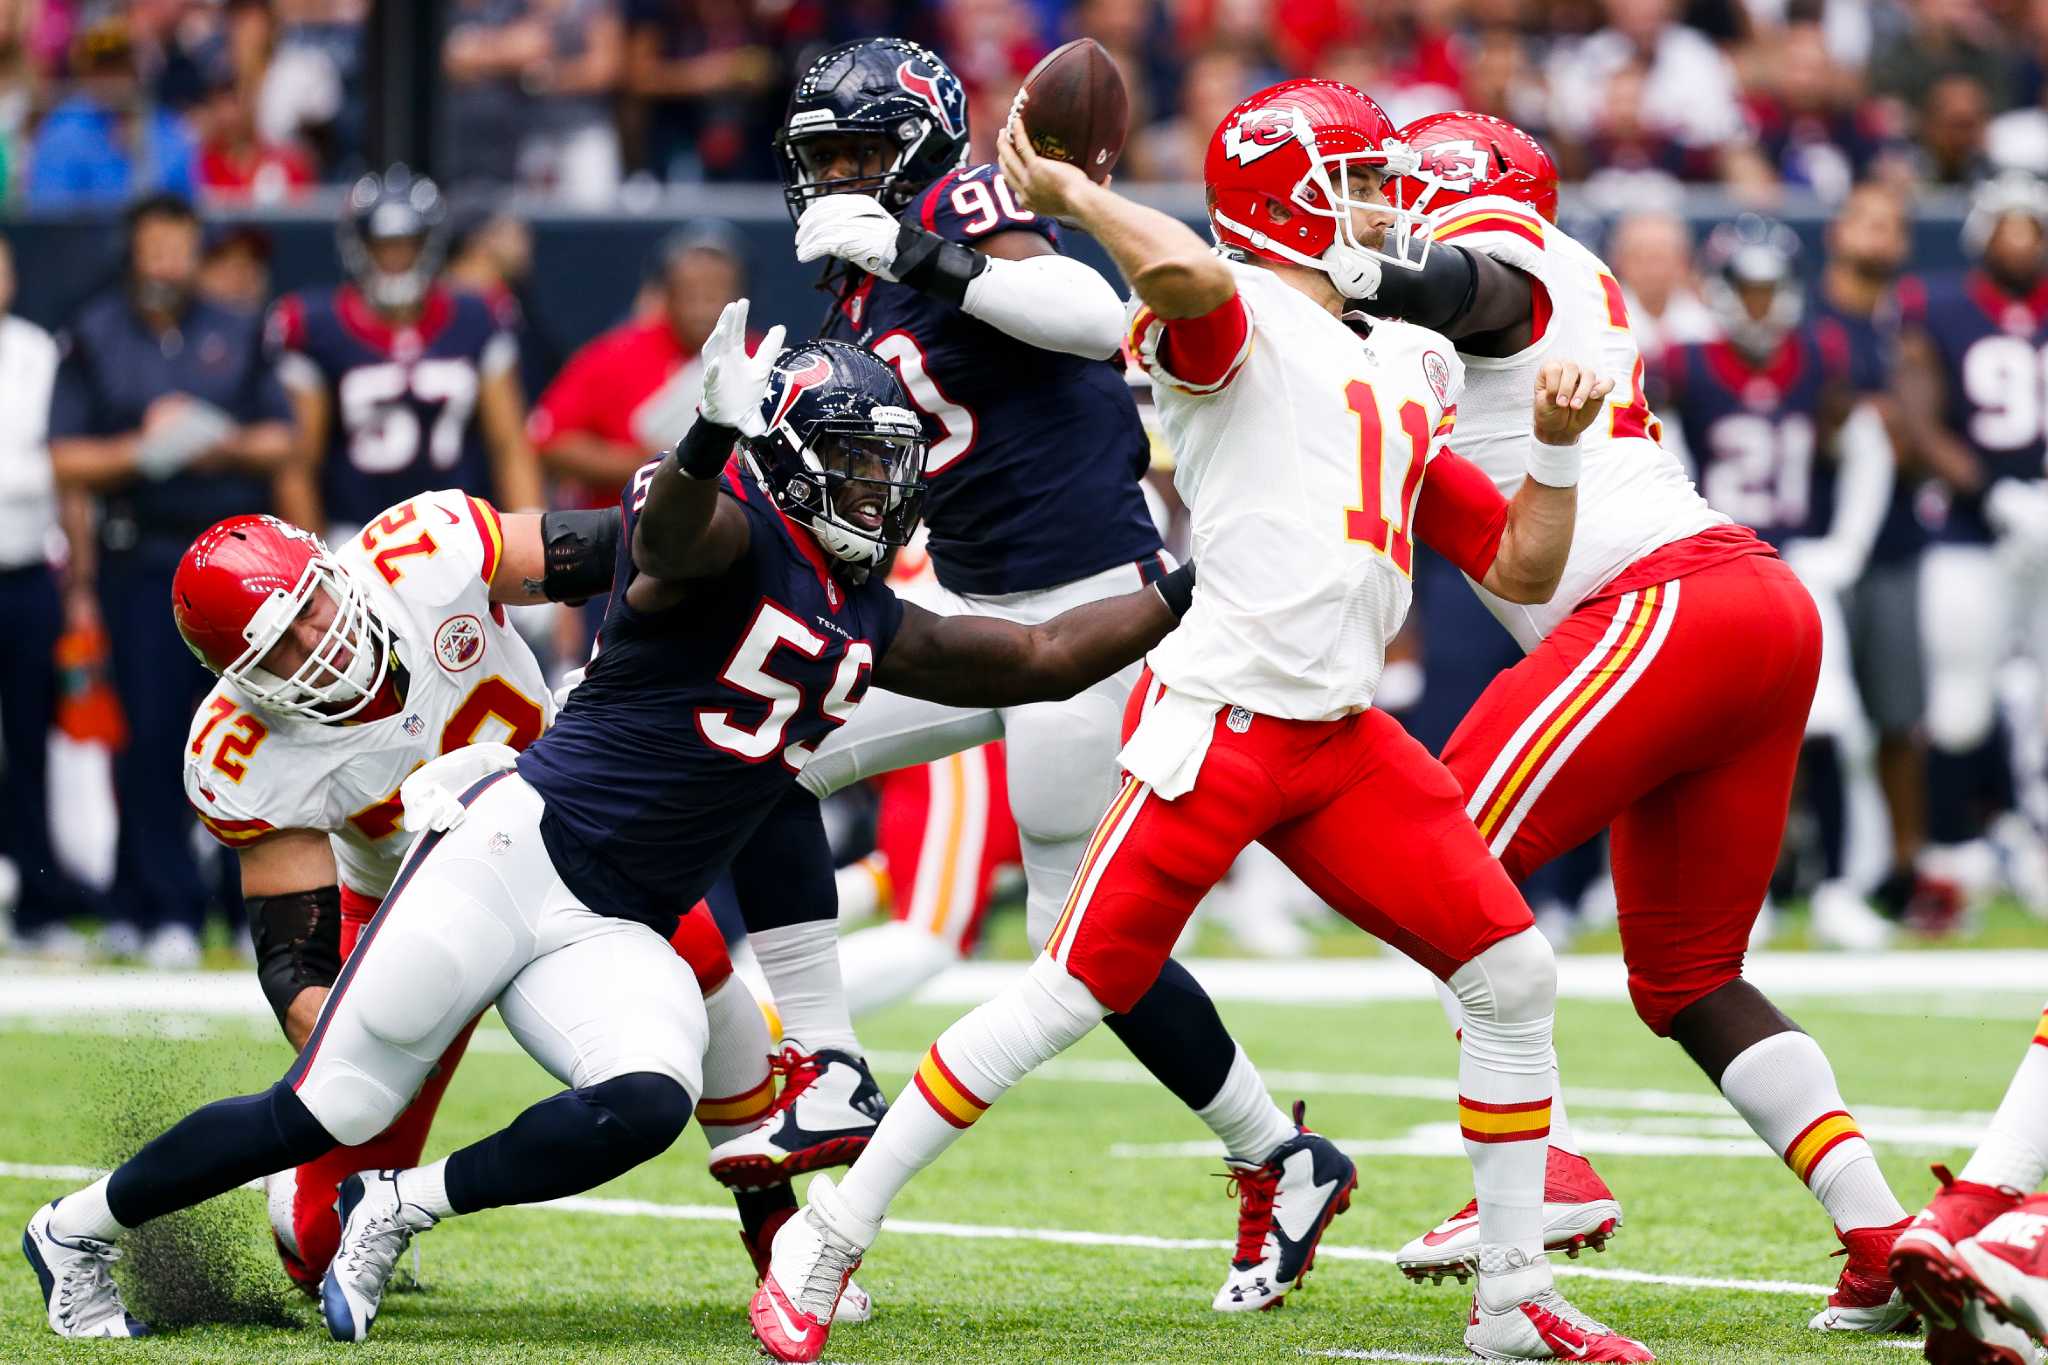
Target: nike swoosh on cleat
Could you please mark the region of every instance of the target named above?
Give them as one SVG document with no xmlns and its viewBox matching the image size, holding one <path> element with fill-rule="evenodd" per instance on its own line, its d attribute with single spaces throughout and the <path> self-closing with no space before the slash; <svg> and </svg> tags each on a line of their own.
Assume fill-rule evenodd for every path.
<svg viewBox="0 0 2048 1365">
<path fill-rule="evenodd" d="M 1463 1231 L 1463 1226 L 1444 1225 L 1425 1234 L 1421 1240 L 1425 1246 L 1437 1246 L 1454 1239 Z"/>
<path fill-rule="evenodd" d="M 1307 1214 L 1305 1218 L 1293 1219 L 1276 1208 L 1275 1220 L 1283 1234 L 1292 1242 L 1300 1242 L 1318 1226 L 1322 1213 L 1340 1182 L 1335 1179 L 1310 1186 L 1313 1202 L 1302 1201 L 1302 1209 Z"/>
<path fill-rule="evenodd" d="M 771 1291 L 767 1296 L 772 1311 L 781 1329 L 794 1345 L 800 1347 L 805 1346 L 814 1328 L 809 1326 L 799 1330 L 790 1320 L 783 1310 L 777 1294 Z"/>
</svg>

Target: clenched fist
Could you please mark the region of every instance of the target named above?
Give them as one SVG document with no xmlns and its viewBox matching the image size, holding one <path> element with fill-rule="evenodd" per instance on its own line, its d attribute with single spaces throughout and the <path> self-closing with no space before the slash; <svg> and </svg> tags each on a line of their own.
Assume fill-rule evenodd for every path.
<svg viewBox="0 0 2048 1365">
<path fill-rule="evenodd" d="M 1533 413 L 1533 435 L 1539 443 L 1554 446 L 1572 446 L 1605 408 L 1605 400 L 1614 388 L 1613 381 L 1601 378 L 1591 369 L 1570 361 L 1551 361 L 1543 365 L 1537 377 Z"/>
</svg>

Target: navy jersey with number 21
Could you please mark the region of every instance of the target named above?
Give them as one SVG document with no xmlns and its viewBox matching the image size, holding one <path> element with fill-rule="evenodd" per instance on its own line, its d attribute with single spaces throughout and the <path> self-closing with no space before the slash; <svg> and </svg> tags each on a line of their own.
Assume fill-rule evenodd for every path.
<svg viewBox="0 0 2048 1365">
<path fill-rule="evenodd" d="M 1149 443 L 1120 364 L 1036 348 L 1001 332 L 946 301 L 859 273 L 828 314 L 820 335 L 866 346 L 895 368 L 931 439 L 925 521 L 934 568 L 942 586 L 961 594 L 996 595 L 1047 588 L 1156 555 L 1162 546 L 1138 483 L 1149 463 Z M 1004 231 L 1028 231 L 1058 245 L 1052 221 L 1020 208 L 992 164 L 946 174 L 920 194 L 902 214 L 903 220 L 969 246 Z M 1043 300 L 1048 311 L 1062 307 L 1057 297 Z"/>
<path fill-rule="evenodd" d="M 701 896 L 770 810 L 794 788 L 796 775 L 824 737 L 850 717 L 902 621 L 903 607 L 878 574 L 855 586 L 836 574 L 810 533 L 787 521 L 737 460 L 728 466 L 721 486 L 749 518 L 749 548 L 725 574 L 692 584 L 677 606 L 641 613 L 627 604 L 633 530 L 659 460 L 643 465 L 622 493 L 623 523 L 616 574 L 597 654 L 551 730 L 520 756 L 519 771 L 547 802 L 541 832 L 557 871 L 591 910 L 651 923 L 663 932 Z"/>
</svg>

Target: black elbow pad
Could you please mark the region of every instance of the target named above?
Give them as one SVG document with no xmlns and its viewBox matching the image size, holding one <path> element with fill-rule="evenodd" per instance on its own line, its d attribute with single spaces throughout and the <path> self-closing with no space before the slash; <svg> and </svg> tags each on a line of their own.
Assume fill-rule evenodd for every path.
<svg viewBox="0 0 2048 1365">
<path fill-rule="evenodd" d="M 553 601 L 577 605 L 612 588 L 621 533 L 622 515 L 617 507 L 584 510 L 552 511 L 542 514 L 541 529 L 544 552 L 543 595 Z"/>
<path fill-rule="evenodd" d="M 330 988 L 340 973 L 340 896 L 337 884 L 316 889 L 248 899 L 247 910 L 261 987 L 281 1025 L 292 1002 L 301 990 L 311 987 Z"/>
<path fill-rule="evenodd" d="M 1449 334 L 1456 322 L 1470 311 L 1477 286 L 1477 270 L 1468 251 L 1455 245 L 1435 244 L 1420 269 L 1386 268 L 1373 298 L 1362 301 L 1365 312 L 1378 316 L 1403 320 Z"/>
</svg>

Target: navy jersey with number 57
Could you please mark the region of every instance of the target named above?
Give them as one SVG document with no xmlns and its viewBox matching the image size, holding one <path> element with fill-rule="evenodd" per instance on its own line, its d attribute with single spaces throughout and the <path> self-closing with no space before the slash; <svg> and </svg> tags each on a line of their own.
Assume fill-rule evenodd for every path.
<svg viewBox="0 0 2048 1365">
<path fill-rule="evenodd" d="M 866 274 L 855 275 L 820 328 L 822 336 L 865 345 L 895 368 L 931 439 L 925 524 L 940 584 L 959 594 L 994 595 L 1046 588 L 1156 555 L 1162 546 L 1138 484 L 1149 462 L 1149 443 L 1120 364 L 1035 348 L 965 313 L 953 304 Z M 969 246 L 1000 232 L 1031 231 L 1057 246 L 1058 233 L 1051 220 L 1021 209 L 993 165 L 982 164 L 942 176 L 909 204 L 902 219 Z M 1042 304 L 1050 312 L 1062 306 L 1054 296 Z"/>
<path fill-rule="evenodd" d="M 285 296 L 272 310 L 271 337 L 282 353 L 280 371 L 288 387 L 324 390 L 329 408 L 328 439 L 320 476 L 324 512 L 332 527 L 356 528 L 387 508 L 424 492 L 455 486 L 480 497 L 493 495 L 492 472 L 476 413 L 481 382 L 517 365 L 517 346 L 483 298 L 438 287 L 428 292 L 415 323 L 395 326 L 375 313 L 352 284 Z"/>
<path fill-rule="evenodd" d="M 1723 339 L 1680 346 L 1666 367 L 1671 403 L 1699 469 L 1700 491 L 1715 509 L 1748 526 L 1770 543 L 1826 534 L 1834 515 L 1835 466 L 1820 450 L 1825 425 L 1841 415 L 1826 408 L 1851 385 L 1851 352 L 1846 335 L 1832 321 L 1822 320 L 1792 330 L 1769 360 L 1757 364 Z"/>
<path fill-rule="evenodd" d="M 647 922 L 668 933 L 675 915 L 692 906 L 781 798 L 822 739 L 850 717 L 902 621 L 903 606 L 878 574 L 855 586 L 837 575 L 810 534 L 787 521 L 737 460 L 728 466 L 721 486 L 749 518 L 749 548 L 725 574 L 694 584 L 677 606 L 646 614 L 629 606 L 625 589 L 638 574 L 630 555 L 633 532 L 658 460 L 646 463 L 622 492 L 623 523 L 616 574 L 597 654 L 551 730 L 520 756 L 519 771 L 547 802 L 541 832 L 557 871 L 592 910 Z"/>
<path fill-rule="evenodd" d="M 2044 478 L 2044 437 L 2048 437 L 2048 280 L 2024 298 L 2005 293 L 1981 270 L 1933 279 L 1902 290 L 1907 323 L 1924 331 L 1941 357 L 1947 392 L 1945 423 L 1982 462 L 1987 486 L 2001 478 L 2038 479 Z M 1986 544 L 1994 537 L 1983 515 L 1983 494 L 1951 493 L 1945 514 L 1934 517 L 1936 539 Z"/>
</svg>

